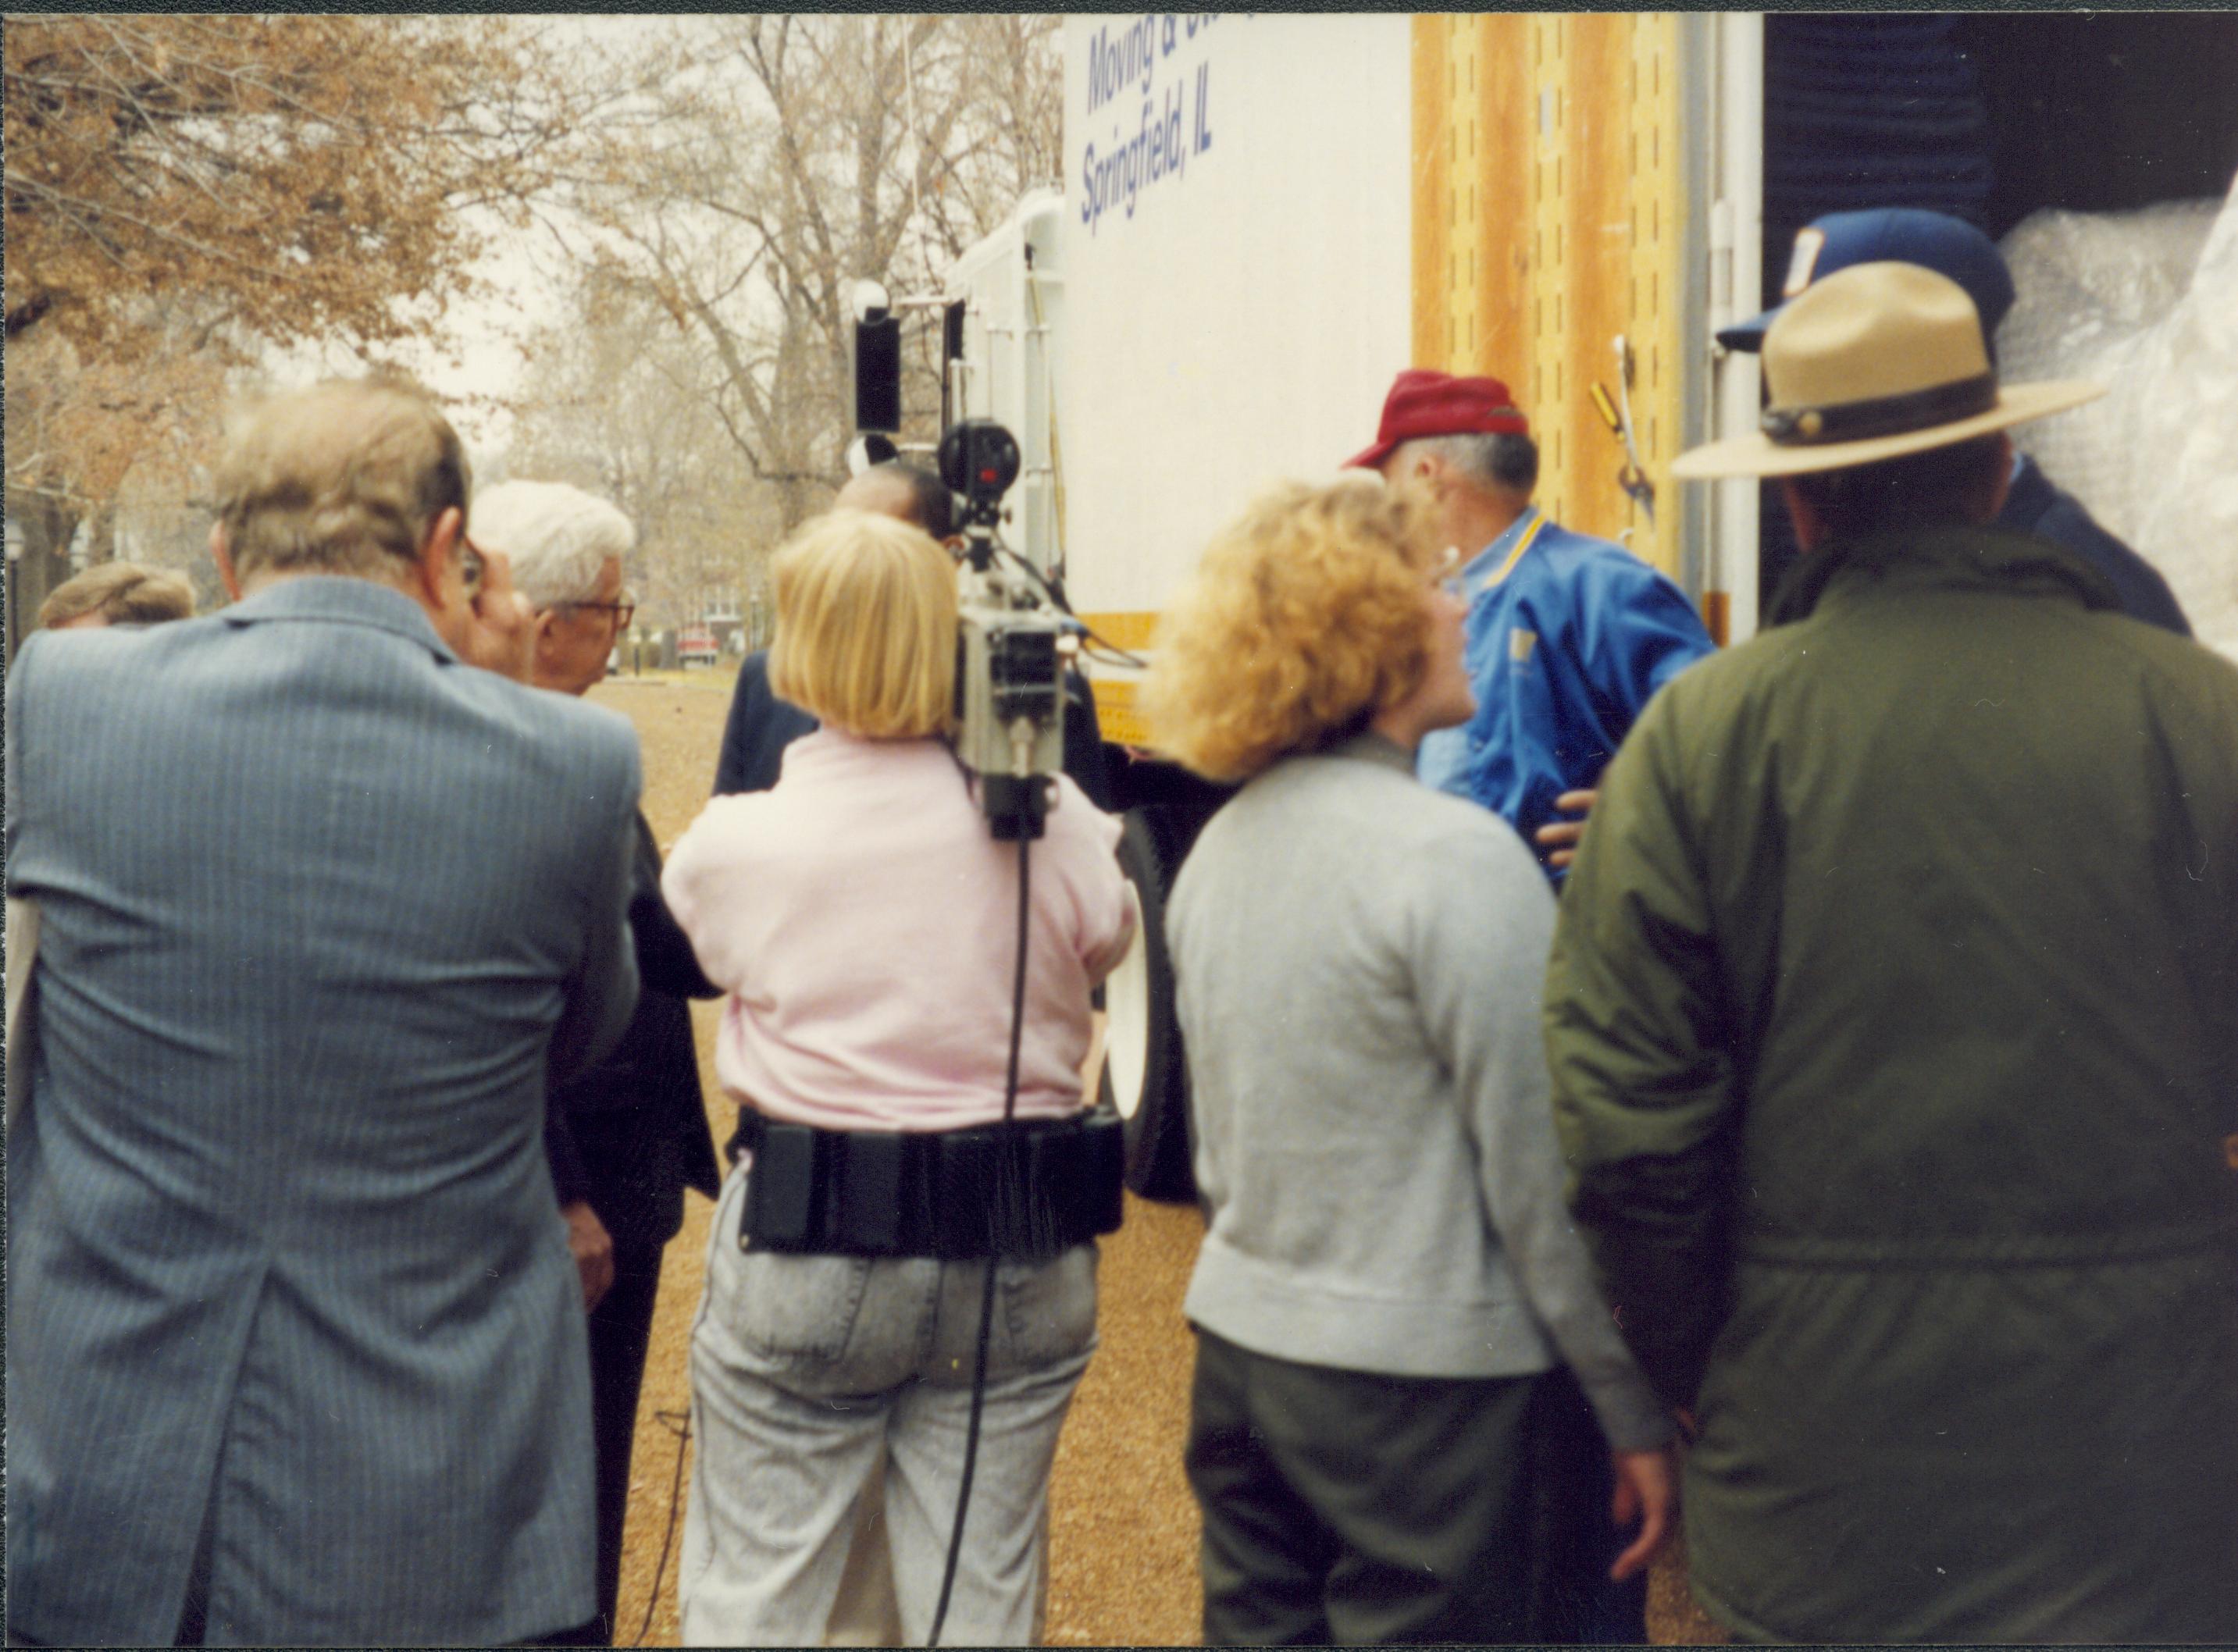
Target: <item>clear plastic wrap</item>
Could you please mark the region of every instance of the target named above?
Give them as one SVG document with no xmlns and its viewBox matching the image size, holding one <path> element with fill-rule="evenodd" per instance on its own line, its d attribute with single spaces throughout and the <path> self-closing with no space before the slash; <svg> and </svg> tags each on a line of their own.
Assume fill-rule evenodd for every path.
<svg viewBox="0 0 2238 1652">
<path fill-rule="evenodd" d="M 2072 413 L 2016 428 L 2014 439 L 2055 479 L 2162 572 L 2202 641 L 2238 660 L 2238 182 L 2225 201 L 2169 202 L 2121 215 L 2041 211 L 2019 225 L 2003 243 L 2019 297 L 1997 334 L 2001 374 L 2010 381 L 2079 376 L 2109 385 L 2109 394 Z"/>
</svg>

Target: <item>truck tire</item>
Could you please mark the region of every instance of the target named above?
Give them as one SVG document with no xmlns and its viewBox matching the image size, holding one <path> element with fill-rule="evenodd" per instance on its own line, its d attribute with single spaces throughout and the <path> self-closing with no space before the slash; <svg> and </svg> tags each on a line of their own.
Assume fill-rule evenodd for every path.
<svg viewBox="0 0 2238 1652">
<path fill-rule="evenodd" d="M 1107 1023 L 1102 1089 L 1123 1120 L 1127 1185 L 1137 1196 L 1162 1202 L 1195 1203 L 1196 1193 L 1190 1166 L 1188 1071 L 1173 996 L 1173 979 L 1164 930 L 1164 895 L 1173 864 L 1164 848 L 1153 810 L 1137 808 L 1125 814 L 1118 856 L 1140 902 L 1142 922 L 1133 945 L 1103 984 Z"/>
</svg>

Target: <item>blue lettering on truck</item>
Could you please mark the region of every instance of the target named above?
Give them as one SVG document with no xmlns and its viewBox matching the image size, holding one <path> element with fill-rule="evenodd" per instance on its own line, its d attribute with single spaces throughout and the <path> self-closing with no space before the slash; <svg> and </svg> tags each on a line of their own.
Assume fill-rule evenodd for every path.
<svg viewBox="0 0 2238 1652">
<path fill-rule="evenodd" d="M 1088 112 L 1092 113 L 1138 79 L 1144 96 L 1149 95 L 1153 73 L 1155 14 L 1144 14 L 1138 22 L 1128 25 L 1115 34 L 1110 27 L 1099 28 L 1089 43 L 1088 68 Z"/>
<path fill-rule="evenodd" d="M 1083 162 L 1081 222 L 1094 233 L 1105 212 L 1123 209 L 1123 216 L 1132 219 L 1141 191 L 1184 171 L 1188 156 L 1182 142 L 1182 98 L 1178 86 L 1164 92 L 1162 107 L 1147 98 L 1142 105 L 1138 130 L 1122 142 L 1115 132 L 1113 147 L 1100 156 L 1094 142 L 1084 146 Z"/>
<path fill-rule="evenodd" d="M 1088 142 L 1082 151 L 1080 223 L 1095 234 L 1104 215 L 1116 211 L 1131 221 L 1143 191 L 1170 178 L 1184 177 L 1189 155 L 1212 149 L 1213 134 L 1209 118 L 1209 64 L 1197 65 L 1192 101 L 1185 83 L 1177 83 L 1153 94 L 1154 69 L 1159 57 L 1172 54 L 1181 38 L 1193 40 L 1221 14 L 1192 14 L 1180 29 L 1181 14 L 1146 14 L 1136 23 L 1098 28 L 1088 50 L 1088 110 L 1092 113 L 1138 82 L 1142 94 L 1135 131 L 1129 135 L 1115 122 L 1106 147 Z"/>
</svg>

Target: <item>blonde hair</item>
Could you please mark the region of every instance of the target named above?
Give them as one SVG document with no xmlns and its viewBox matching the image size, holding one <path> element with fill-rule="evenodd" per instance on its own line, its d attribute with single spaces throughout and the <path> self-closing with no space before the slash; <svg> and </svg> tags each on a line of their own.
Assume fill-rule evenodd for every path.
<svg viewBox="0 0 2238 1652">
<path fill-rule="evenodd" d="M 1427 667 L 1429 614 L 1423 599 L 1426 578 L 1435 563 L 1429 523 L 1418 501 L 1363 478 L 1324 487 L 1288 483 L 1261 497 L 1211 542 L 1194 578 L 1161 621 L 1142 702 L 1155 745 L 1193 770 L 1220 782 L 1244 780 L 1290 752 L 1316 749 L 1361 730 L 1378 712 L 1403 702 L 1419 688 Z"/>
<path fill-rule="evenodd" d="M 470 478 L 460 439 L 427 393 L 407 380 L 378 376 L 357 380 L 334 380 L 266 398 L 235 414 L 216 473 L 216 495 L 230 558 L 242 577 L 268 571 L 321 572 L 392 579 L 417 559 L 428 531 L 444 509 L 466 509 Z"/>
<path fill-rule="evenodd" d="M 778 626 L 768 664 L 771 690 L 834 727 L 869 738 L 907 738 L 944 734 L 951 728 L 957 611 L 955 566 L 949 554 L 924 531 L 886 516 L 838 510 L 808 523 L 777 553 L 771 565 Z"/>
<path fill-rule="evenodd" d="M 111 624 L 149 624 L 191 618 L 195 611 L 194 591 L 187 579 L 177 573 L 124 561 L 112 561 L 96 565 L 70 578 L 50 593 L 38 611 L 37 624 L 49 629 L 96 614 Z"/>
</svg>

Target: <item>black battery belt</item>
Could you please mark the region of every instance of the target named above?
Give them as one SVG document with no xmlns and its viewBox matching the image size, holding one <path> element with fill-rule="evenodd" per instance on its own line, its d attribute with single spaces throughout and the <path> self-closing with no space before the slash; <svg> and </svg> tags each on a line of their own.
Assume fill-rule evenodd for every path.
<svg viewBox="0 0 2238 1652">
<path fill-rule="evenodd" d="M 1124 1147 L 1122 1121 L 1108 1106 L 1054 1120 L 1030 1120 L 938 1133 L 830 1131 L 774 1120 L 744 1105 L 727 1153 L 752 1153 L 738 1237 L 741 1246 L 783 1252 L 883 1257 L 1046 1259 L 1121 1226 Z"/>
</svg>

